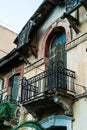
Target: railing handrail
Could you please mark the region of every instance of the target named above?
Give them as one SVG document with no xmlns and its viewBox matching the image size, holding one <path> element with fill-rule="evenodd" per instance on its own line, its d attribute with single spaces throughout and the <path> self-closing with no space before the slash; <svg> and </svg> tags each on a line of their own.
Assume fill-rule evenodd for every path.
<svg viewBox="0 0 87 130">
<path fill-rule="evenodd" d="M 49 69 L 44 71 L 45 72 L 42 72 L 30 78 L 28 78 L 24 77 L 20 82 L 21 97 L 20 95 L 20 97 L 22 102 L 25 102 L 31 100 L 33 98 L 35 98 L 39 96 L 39 97 L 43 95 L 43 96 L 50 92 L 51 90 L 52 92 L 53 93 L 59 91 L 59 92 L 61 91 L 65 93 L 66 91 L 66 93 L 71 92 L 69 93 L 75 94 L 74 82 L 75 76 L 75 72 L 64 67 L 64 64 L 60 61 L 56 62 L 58 63 L 53 63 L 50 67 L 49 65 Z"/>
<path fill-rule="evenodd" d="M 55 68 L 55 69 L 51 68 L 47 70 L 36 75 L 28 79 L 26 79 L 27 81 L 31 83 L 34 82 L 35 81 L 36 83 L 37 80 L 41 80 L 41 79 L 46 77 L 50 74 L 57 73 L 58 72 L 59 73 L 66 75 L 75 79 L 75 72 L 69 69 L 63 68 L 65 69 L 63 69 L 56 67 Z M 58 71 L 56 72 L 56 69 Z M 52 70 L 52 71 L 51 72 L 51 70 Z M 23 80 L 23 79 L 22 78 L 22 80 Z M 32 81 L 33 82 L 31 82 L 31 81 Z"/>
<path fill-rule="evenodd" d="M 18 101 L 10 95 L 7 94 L 5 97 L 0 99 L 0 103 L 7 102 L 17 103 Z M 2 96 L 3 96 L 3 92 L 2 94 L 0 94 Z"/>
</svg>

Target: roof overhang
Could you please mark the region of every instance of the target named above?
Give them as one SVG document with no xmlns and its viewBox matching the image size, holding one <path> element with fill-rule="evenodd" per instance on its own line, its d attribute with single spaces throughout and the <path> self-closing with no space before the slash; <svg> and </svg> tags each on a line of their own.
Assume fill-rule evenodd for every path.
<svg viewBox="0 0 87 130">
<path fill-rule="evenodd" d="M 44 1 L 33 15 L 28 21 L 23 28 L 17 37 L 14 41 L 15 45 L 16 43 L 18 47 L 19 47 L 27 42 L 30 42 L 32 39 L 35 31 L 34 30 L 39 28 L 44 21 L 45 21 L 48 16 L 49 14 L 50 16 L 51 11 L 56 7 L 54 6 L 60 5 L 64 5 L 64 1 L 66 0 L 44 0 Z"/>
</svg>

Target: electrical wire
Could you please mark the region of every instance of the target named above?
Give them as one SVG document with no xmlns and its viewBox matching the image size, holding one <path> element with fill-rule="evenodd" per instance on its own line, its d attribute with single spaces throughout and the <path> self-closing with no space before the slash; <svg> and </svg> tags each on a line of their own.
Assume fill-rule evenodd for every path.
<svg viewBox="0 0 87 130">
<path fill-rule="evenodd" d="M 0 51 L 6 54 L 9 54 L 5 51 L 0 49 Z"/>
<path fill-rule="evenodd" d="M 36 64 L 36 62 L 34 63 L 32 64 L 27 60 L 26 59 L 24 60 L 26 64 L 28 64 L 30 65 L 25 68 L 25 69 L 32 66 L 35 68 L 36 68 L 42 71 L 42 72 L 46 70 L 44 70 L 34 65 L 35 64 Z M 41 57 L 41 59 L 37 61 L 38 62 L 42 59 Z"/>
</svg>

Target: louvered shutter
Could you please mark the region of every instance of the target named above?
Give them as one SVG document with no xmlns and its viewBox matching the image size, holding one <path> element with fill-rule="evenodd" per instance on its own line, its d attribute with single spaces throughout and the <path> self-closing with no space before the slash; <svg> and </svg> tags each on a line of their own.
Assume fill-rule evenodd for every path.
<svg viewBox="0 0 87 130">
<path fill-rule="evenodd" d="M 55 69 L 55 67 L 57 63 L 58 61 L 59 63 L 59 70 L 61 68 L 63 71 L 66 66 L 66 54 L 65 47 L 65 43 L 61 42 L 59 42 L 55 44 L 58 46 L 52 48 L 50 51 L 50 67 L 54 69 Z M 58 88 L 56 89 L 61 88 L 65 88 L 66 86 L 66 78 L 64 74 L 62 73 L 58 73 L 60 74 L 55 73 L 54 75 L 50 75 L 49 78 L 49 89 L 51 89 Z"/>
<path fill-rule="evenodd" d="M 12 84 L 11 93 L 12 99 L 15 99 L 16 101 L 18 94 L 18 85 L 20 76 L 19 75 L 15 75 L 12 80 Z"/>
<path fill-rule="evenodd" d="M 57 48 L 56 47 L 57 51 L 56 56 L 56 60 L 59 61 L 59 69 L 61 69 L 62 73 L 59 73 L 58 76 L 58 88 L 61 88 L 66 89 L 67 79 L 66 74 L 65 76 L 63 72 L 66 67 L 66 56 L 65 43 L 61 42 L 59 42 Z"/>
</svg>

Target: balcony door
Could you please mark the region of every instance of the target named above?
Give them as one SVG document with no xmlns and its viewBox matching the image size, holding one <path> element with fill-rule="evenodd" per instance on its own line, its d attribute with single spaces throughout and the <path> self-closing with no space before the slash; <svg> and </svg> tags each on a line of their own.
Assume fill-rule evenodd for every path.
<svg viewBox="0 0 87 130">
<path fill-rule="evenodd" d="M 10 79 L 10 85 L 11 89 L 10 93 L 11 97 L 13 100 L 17 100 L 18 94 L 18 87 L 20 76 L 19 74 L 15 74 L 17 75 L 13 75 Z"/>
<path fill-rule="evenodd" d="M 66 36 L 65 32 L 60 32 L 60 34 L 57 34 L 59 35 L 55 37 L 51 45 L 49 53 L 49 65 L 51 69 L 52 67 L 54 71 L 55 70 L 55 66 L 56 66 L 58 67 L 59 65 L 59 69 L 62 68 L 63 70 L 66 66 L 67 61 L 66 63 L 67 60 L 65 59 L 67 59 L 65 47 L 66 40 Z M 51 76 L 49 76 L 49 89 L 58 89 L 60 87 L 64 89 L 65 89 L 66 85 L 65 86 L 66 82 L 66 79 L 63 74 L 60 73 L 60 74 L 55 73 Z"/>
<path fill-rule="evenodd" d="M 50 65 L 52 65 L 56 63 L 58 61 L 63 63 L 65 67 L 66 65 L 66 52 L 65 48 L 66 38 L 66 34 L 64 33 L 63 32 L 60 36 L 56 37 L 55 38 L 52 43 L 49 53 L 50 58 L 49 56 L 50 60 Z"/>
</svg>

